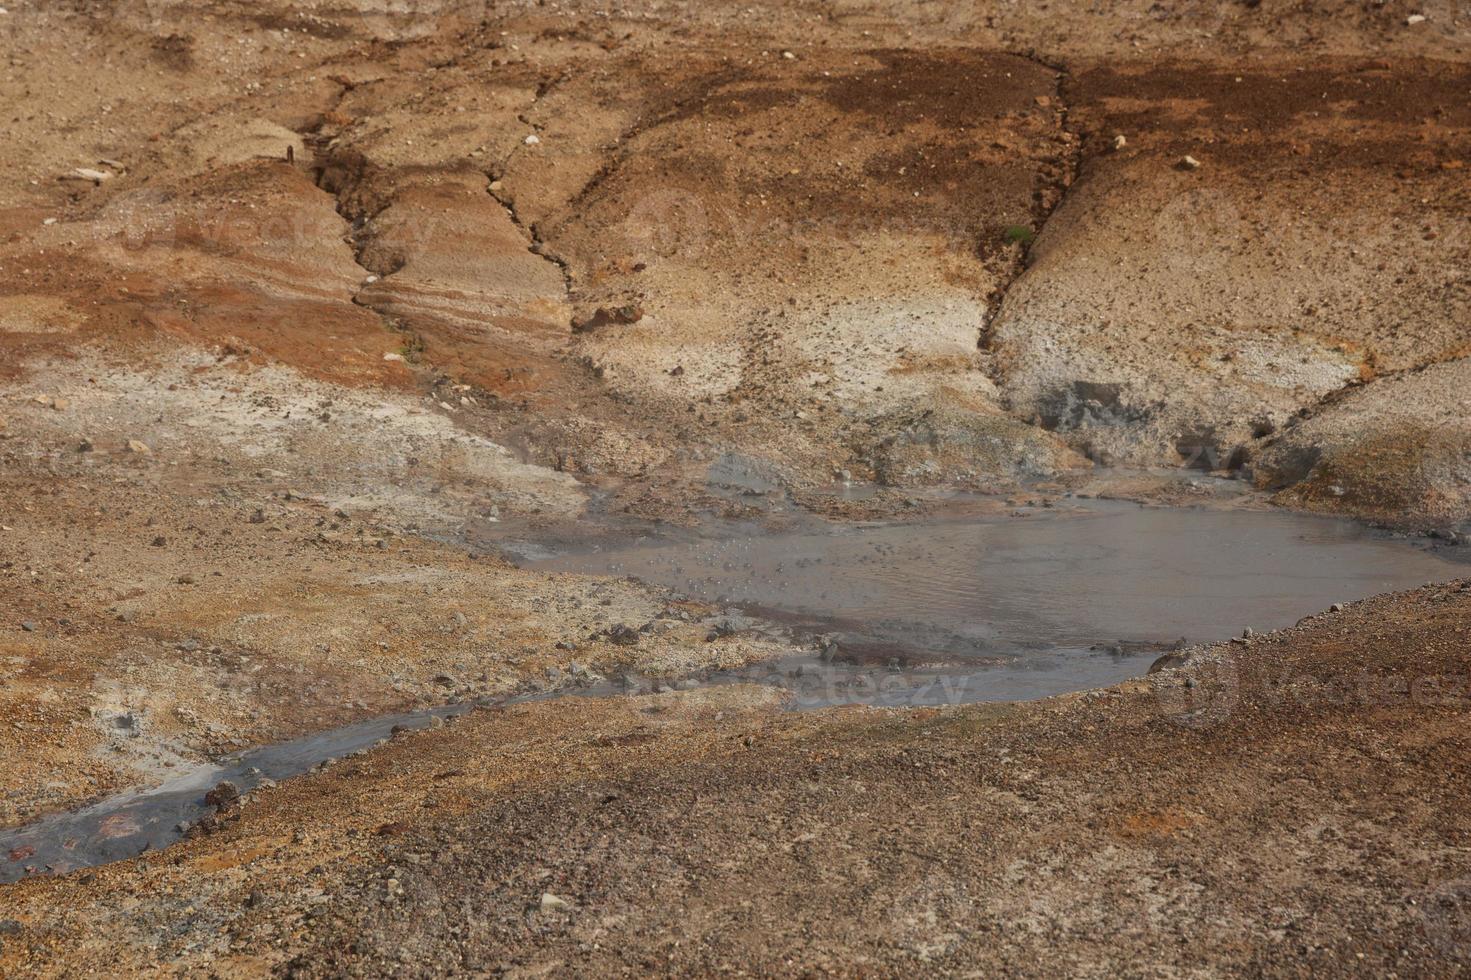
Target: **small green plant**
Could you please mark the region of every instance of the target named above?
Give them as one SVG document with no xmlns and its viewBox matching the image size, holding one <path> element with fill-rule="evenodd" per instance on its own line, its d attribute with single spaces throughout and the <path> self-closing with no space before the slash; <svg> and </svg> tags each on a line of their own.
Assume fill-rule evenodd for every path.
<svg viewBox="0 0 1471 980">
<path fill-rule="evenodd" d="M 1004 238 L 1009 243 L 1019 243 L 1023 245 L 1030 245 L 1036 237 L 1035 232 L 1029 227 L 1025 225 L 1011 225 L 1004 230 Z"/>
</svg>

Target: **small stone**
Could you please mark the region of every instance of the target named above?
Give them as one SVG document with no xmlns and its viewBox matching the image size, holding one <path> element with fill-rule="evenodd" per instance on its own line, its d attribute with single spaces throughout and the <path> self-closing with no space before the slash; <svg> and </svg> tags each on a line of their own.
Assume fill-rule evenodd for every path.
<svg viewBox="0 0 1471 980">
<path fill-rule="evenodd" d="M 1427 17 L 1422 14 L 1412 14 L 1406 17 L 1405 22 L 1407 26 L 1413 26 L 1426 21 Z"/>
<path fill-rule="evenodd" d="M 586 333 L 608 325 L 627 325 L 639 322 L 645 315 L 643 309 L 635 303 L 611 307 L 600 307 L 591 315 L 575 317 L 572 324 L 573 333 Z"/>
<path fill-rule="evenodd" d="M 1342 603 L 1333 603 L 1330 607 L 1330 612 L 1338 613 L 1343 612 L 1346 606 Z"/>
<path fill-rule="evenodd" d="M 638 631 L 624 624 L 617 624 L 607 632 L 607 640 L 615 645 L 630 646 L 638 646 L 640 639 Z"/>
<path fill-rule="evenodd" d="M 541 142 L 539 137 L 535 134 L 531 134 L 526 136 L 523 142 L 527 145 L 537 145 Z"/>
<path fill-rule="evenodd" d="M 1181 169 L 1190 170 L 1197 170 L 1201 165 L 1200 161 L 1189 155 L 1185 155 L 1180 160 L 1178 165 Z"/>
<path fill-rule="evenodd" d="M 129 439 L 126 444 L 127 449 L 129 452 L 142 455 L 151 454 L 152 450 L 149 446 L 141 441 L 134 439 Z"/>
<path fill-rule="evenodd" d="M 1251 639 L 1257 635 L 1253 629 L 1249 627 L 1243 630 L 1242 637 L 1244 639 Z"/>
<path fill-rule="evenodd" d="M 403 362 L 405 359 L 402 354 L 394 352 L 388 352 L 383 355 L 383 361 L 396 362 Z"/>
<path fill-rule="evenodd" d="M 223 780 L 205 795 L 204 803 L 218 810 L 224 809 L 239 801 L 240 797 L 240 790 L 232 781 Z"/>
<path fill-rule="evenodd" d="M 568 900 L 549 892 L 544 892 L 540 898 L 540 907 L 542 911 L 563 910 L 571 908 L 571 904 Z"/>
<path fill-rule="evenodd" d="M 82 453 L 88 453 L 93 451 L 94 445 L 90 439 L 85 439 L 85 438 L 78 443 L 77 452 Z"/>
<path fill-rule="evenodd" d="M 36 622 L 31 621 L 22 621 L 20 624 L 21 629 L 26 632 L 35 632 L 37 628 Z"/>
<path fill-rule="evenodd" d="M 1117 134 L 1112 141 L 1113 150 L 1118 151 L 1124 149 L 1127 145 L 1127 138 L 1122 134 Z"/>
<path fill-rule="evenodd" d="M 789 50 L 783 50 L 780 56 L 785 60 L 796 60 L 797 57 L 795 53 Z"/>
</svg>

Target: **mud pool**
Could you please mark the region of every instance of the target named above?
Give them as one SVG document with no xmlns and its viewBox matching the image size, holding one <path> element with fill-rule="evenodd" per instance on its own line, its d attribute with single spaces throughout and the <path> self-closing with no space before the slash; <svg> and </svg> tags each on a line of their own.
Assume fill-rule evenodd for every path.
<svg viewBox="0 0 1471 980">
<path fill-rule="evenodd" d="M 1003 515 L 853 526 L 822 523 L 779 535 L 727 527 L 687 540 L 661 540 L 656 536 L 536 558 L 527 563 L 539 569 L 629 576 L 780 623 L 818 639 L 827 663 L 856 669 L 867 665 L 945 675 L 966 701 L 1026 699 L 1104 685 L 1143 673 L 1155 657 L 1172 647 L 1227 639 L 1249 628 L 1260 632 L 1281 628 L 1338 603 L 1464 575 L 1465 548 L 1427 546 L 1344 521 L 1271 511 L 1160 509 L 1107 501 L 1066 501 L 1054 507 L 1025 508 Z"/>
<path fill-rule="evenodd" d="M 1342 521 L 1255 510 L 1167 510 L 1096 501 L 1066 501 L 1055 507 L 1023 508 L 1008 514 L 853 526 L 807 520 L 799 530 L 775 534 L 728 523 L 694 533 L 652 532 L 551 550 L 531 541 L 501 543 L 541 570 L 630 576 L 722 606 L 711 628 L 779 630 L 809 642 L 813 653 L 738 670 L 670 681 L 625 677 L 483 702 L 488 706 L 569 696 L 637 695 L 666 687 L 751 683 L 781 687 L 796 710 L 851 704 L 914 706 L 1032 698 L 1108 685 L 1144 673 L 1161 652 L 1178 646 L 1279 628 L 1333 604 L 1465 575 L 1467 548 L 1425 546 Z M 225 758 L 151 789 L 125 793 L 76 812 L 53 815 L 0 835 L 0 882 L 102 864 L 172 844 L 211 809 L 204 794 L 224 779 L 245 792 L 373 745 L 399 728 L 421 728 L 474 707 L 454 705 L 364 722 Z"/>
</svg>

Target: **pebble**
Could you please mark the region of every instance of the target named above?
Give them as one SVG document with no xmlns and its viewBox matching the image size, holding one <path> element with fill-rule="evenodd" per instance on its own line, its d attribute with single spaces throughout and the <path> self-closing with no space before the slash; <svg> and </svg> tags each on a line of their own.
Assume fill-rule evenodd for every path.
<svg viewBox="0 0 1471 980">
<path fill-rule="evenodd" d="M 1189 170 L 1197 170 L 1201 165 L 1200 161 L 1189 155 L 1185 155 L 1181 159 L 1179 164 L 1181 168 Z"/>
<path fill-rule="evenodd" d="M 22 630 L 28 632 L 35 632 L 37 628 L 36 623 L 32 621 L 23 621 L 19 624 Z"/>
<path fill-rule="evenodd" d="M 1407 16 L 1405 22 L 1407 26 L 1413 26 L 1426 21 L 1427 17 L 1422 14 L 1412 14 Z"/>
<path fill-rule="evenodd" d="M 1335 603 L 1331 605 L 1330 610 L 1331 612 L 1338 613 L 1344 611 L 1345 607 L 1344 603 Z"/>
<path fill-rule="evenodd" d="M 568 900 L 549 892 L 544 892 L 540 898 L 540 907 L 543 911 L 567 909 L 571 908 L 571 904 Z"/>
<path fill-rule="evenodd" d="M 607 640 L 615 645 L 634 646 L 639 644 L 640 637 L 638 631 L 624 624 L 617 624 L 607 632 Z"/>
<path fill-rule="evenodd" d="M 205 795 L 204 801 L 206 805 L 219 809 L 223 809 L 240 800 L 240 790 L 234 783 L 228 780 L 223 780 Z"/>
<path fill-rule="evenodd" d="M 1127 145 L 1127 138 L 1122 134 L 1117 134 L 1114 138 L 1112 144 L 1114 150 L 1117 151 L 1124 149 Z"/>
<path fill-rule="evenodd" d="M 152 450 L 149 446 L 141 441 L 135 439 L 131 439 L 127 441 L 126 447 L 129 452 L 137 454 L 151 454 Z"/>
<path fill-rule="evenodd" d="M 525 137 L 524 142 L 527 145 L 536 145 L 541 142 L 539 138 L 536 134 L 531 134 Z"/>
</svg>

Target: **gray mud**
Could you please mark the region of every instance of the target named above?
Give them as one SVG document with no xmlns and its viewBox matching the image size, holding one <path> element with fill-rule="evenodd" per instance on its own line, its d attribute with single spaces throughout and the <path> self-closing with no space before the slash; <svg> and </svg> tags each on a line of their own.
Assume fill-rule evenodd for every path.
<svg viewBox="0 0 1471 980">
<path fill-rule="evenodd" d="M 762 684 L 787 690 L 789 707 L 802 710 L 849 704 L 906 707 L 1027 699 L 1104 686 L 1144 673 L 1161 651 L 1186 644 L 1226 639 L 1248 627 L 1271 631 L 1339 602 L 1453 578 L 1464 571 L 1464 549 L 1430 549 L 1343 521 L 1261 510 L 1182 511 L 1094 501 L 1019 510 L 1010 515 L 857 526 L 808 521 L 800 531 L 772 534 L 728 524 L 678 538 L 629 533 L 551 554 L 543 544 L 500 542 L 540 569 L 630 576 L 729 607 L 714 629 L 777 629 L 812 641 L 814 653 L 673 682 L 627 677 L 483 702 L 486 707 L 569 696 L 610 696 L 725 684 Z M 50 816 L 0 836 L 0 882 L 103 864 L 167 846 L 215 811 L 204 796 L 226 779 L 243 793 L 373 745 L 399 728 L 419 728 L 474 707 L 454 705 L 368 721 L 245 753 L 196 769 L 153 789 L 125 793 L 75 812 Z"/>
<path fill-rule="evenodd" d="M 975 668 L 980 677 L 969 700 L 1028 698 L 1099 686 L 1142 672 L 1157 652 L 1175 646 L 1224 640 L 1246 629 L 1278 629 L 1334 604 L 1463 575 L 1462 548 L 1436 550 L 1349 522 L 1274 511 L 1161 509 L 1108 501 L 1066 501 L 1056 507 L 1026 508 L 1002 515 L 863 525 L 817 524 L 779 535 L 726 526 L 693 540 L 665 540 L 654 534 L 527 560 L 536 569 L 628 576 L 752 613 L 821 637 L 831 661 L 891 666 L 946 665 Z"/>
</svg>

